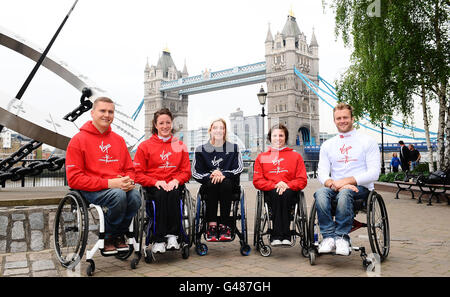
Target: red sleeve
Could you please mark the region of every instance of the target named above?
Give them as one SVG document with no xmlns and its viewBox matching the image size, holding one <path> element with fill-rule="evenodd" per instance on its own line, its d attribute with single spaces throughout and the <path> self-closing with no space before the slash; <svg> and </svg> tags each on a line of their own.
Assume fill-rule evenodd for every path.
<svg viewBox="0 0 450 297">
<path fill-rule="evenodd" d="M 260 156 L 262 155 L 259 155 L 255 161 L 254 166 L 254 168 L 253 183 L 256 189 L 264 191 L 270 191 L 274 189 L 276 184 L 272 181 L 268 180 L 264 177 L 263 169 L 260 160 Z"/>
<path fill-rule="evenodd" d="M 191 176 L 191 168 L 189 158 L 189 153 L 187 152 L 187 148 L 185 144 L 182 144 L 182 160 L 181 160 L 178 173 L 173 178 L 178 180 L 180 185 L 184 184 L 189 181 L 189 180 Z"/>
<path fill-rule="evenodd" d="M 138 183 L 143 186 L 147 187 L 151 187 L 155 185 L 157 181 L 157 179 L 151 177 L 145 174 L 147 167 L 146 169 L 147 164 L 145 156 L 145 148 L 143 148 L 143 144 L 145 143 L 143 143 L 139 145 L 136 153 L 134 159 L 135 181 L 137 183 Z"/>
<path fill-rule="evenodd" d="M 306 170 L 303 159 L 300 154 L 298 156 L 295 177 L 295 178 L 287 183 L 290 189 L 294 191 L 298 191 L 302 190 L 306 187 L 307 183 L 307 179 Z"/>
<path fill-rule="evenodd" d="M 66 155 L 66 174 L 69 187 L 74 189 L 86 191 L 99 191 L 108 188 L 108 180 L 100 177 L 89 176 L 85 174 L 85 167 L 83 154 L 79 146 L 79 142 L 78 138 L 73 138 L 70 142 L 67 148 Z"/>
</svg>

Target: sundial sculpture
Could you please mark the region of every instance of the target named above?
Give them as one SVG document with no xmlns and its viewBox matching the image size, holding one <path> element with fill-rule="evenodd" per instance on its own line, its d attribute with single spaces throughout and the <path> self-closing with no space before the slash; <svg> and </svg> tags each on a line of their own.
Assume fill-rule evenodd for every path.
<svg viewBox="0 0 450 297">
<path fill-rule="evenodd" d="M 64 164 L 64 158 L 54 158 L 48 162 L 35 162 L 30 164 L 25 168 L 11 168 L 14 164 L 18 162 L 33 150 L 37 148 L 43 143 L 65 150 L 71 138 L 79 131 L 79 127 L 84 123 L 77 124 L 76 120 L 81 113 L 89 110 L 92 106 L 92 102 L 99 96 L 108 96 L 106 91 L 99 87 L 87 77 L 70 67 L 64 62 L 47 54 L 53 43 L 78 1 L 76 0 L 72 7 L 45 50 L 4 28 L 0 26 L 0 44 L 20 54 L 37 62 L 21 89 L 15 97 L 5 94 L 0 89 L 0 131 L 6 127 L 34 140 L 0 163 L 0 185 L 7 179 L 17 180 L 26 175 L 38 175 L 44 168 L 56 170 Z M 54 73 L 77 89 L 82 93 L 80 105 L 62 119 L 52 116 L 51 111 L 40 111 L 31 104 L 20 100 L 28 85 L 41 65 Z M 113 130 L 122 136 L 129 148 L 134 147 L 144 133 L 135 126 L 135 122 L 121 110 L 121 105 L 116 103 L 115 119 L 112 125 Z"/>
</svg>

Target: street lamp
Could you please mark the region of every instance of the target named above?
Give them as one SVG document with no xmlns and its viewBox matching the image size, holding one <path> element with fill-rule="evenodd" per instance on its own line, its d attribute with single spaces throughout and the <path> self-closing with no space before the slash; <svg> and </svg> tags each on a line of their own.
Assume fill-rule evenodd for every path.
<svg viewBox="0 0 450 297">
<path fill-rule="evenodd" d="M 259 102 L 262 106 L 262 114 L 259 115 L 262 117 L 262 152 L 266 151 L 265 150 L 265 141 L 264 136 L 265 138 L 264 131 L 264 117 L 266 116 L 264 108 L 264 106 L 266 102 L 267 94 L 264 89 L 262 85 L 261 86 L 259 93 L 257 95 Z"/>
</svg>

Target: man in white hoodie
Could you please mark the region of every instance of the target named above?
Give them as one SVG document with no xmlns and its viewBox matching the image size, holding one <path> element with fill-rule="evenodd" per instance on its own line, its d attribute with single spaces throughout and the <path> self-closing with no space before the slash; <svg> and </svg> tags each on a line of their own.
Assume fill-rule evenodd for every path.
<svg viewBox="0 0 450 297">
<path fill-rule="evenodd" d="M 338 255 L 349 255 L 351 250 L 348 234 L 351 230 L 354 216 L 353 205 L 354 200 L 367 198 L 370 190 L 374 188 L 373 182 L 378 180 L 380 172 L 380 154 L 377 142 L 372 138 L 354 129 L 353 107 L 345 103 L 339 103 L 333 110 L 334 121 L 339 133 L 334 137 L 324 142 L 321 146 L 318 169 L 318 179 L 324 186 L 314 194 L 320 231 L 324 239 L 319 246 L 319 253 L 329 253 L 335 250 Z M 331 203 L 334 199 L 338 201 L 334 221 L 331 212 Z"/>
</svg>

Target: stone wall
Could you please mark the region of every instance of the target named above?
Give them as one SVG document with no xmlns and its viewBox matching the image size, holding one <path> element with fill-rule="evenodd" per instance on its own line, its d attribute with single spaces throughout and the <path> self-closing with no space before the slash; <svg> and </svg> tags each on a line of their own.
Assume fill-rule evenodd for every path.
<svg viewBox="0 0 450 297">
<path fill-rule="evenodd" d="M 24 252 L 32 252 L 53 249 L 53 227 L 55 215 L 58 205 L 50 205 L 48 206 L 34 206 L 26 207 L 22 206 L 12 207 L 0 207 L 0 254 Z M 88 246 L 97 240 L 98 224 L 98 216 L 96 211 L 89 211 L 89 229 Z"/>
</svg>

